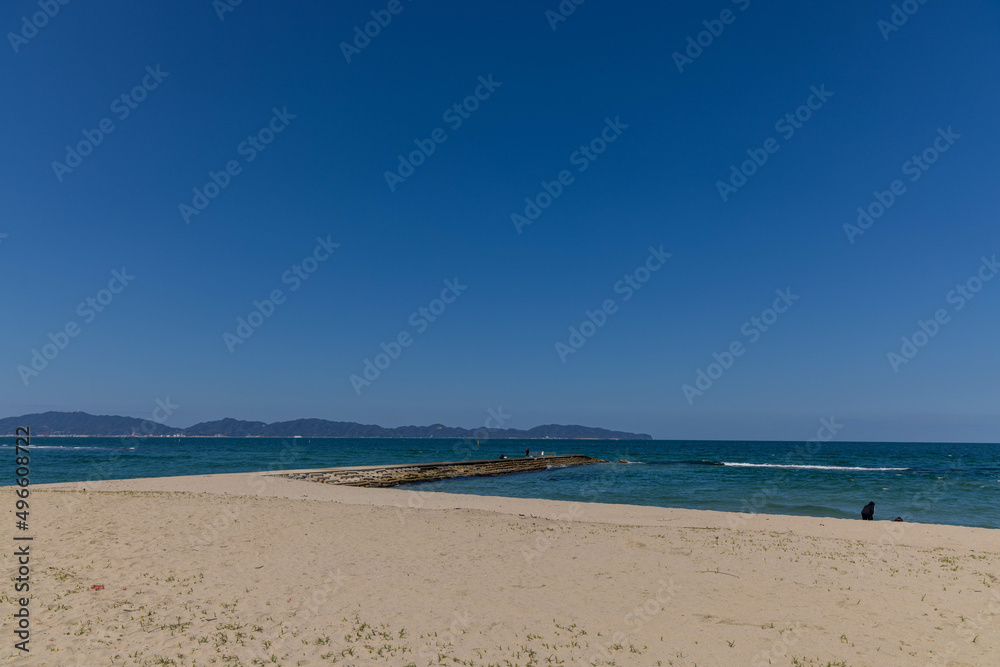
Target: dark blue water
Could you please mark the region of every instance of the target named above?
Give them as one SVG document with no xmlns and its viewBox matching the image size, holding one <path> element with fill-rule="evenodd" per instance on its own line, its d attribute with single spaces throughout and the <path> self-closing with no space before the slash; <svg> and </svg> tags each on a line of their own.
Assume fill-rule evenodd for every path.
<svg viewBox="0 0 1000 667">
<path fill-rule="evenodd" d="M 37 438 L 32 439 L 31 479 L 34 483 L 438 461 L 523 456 L 526 446 L 536 453 L 585 454 L 605 459 L 612 463 L 487 478 L 456 479 L 399 487 L 428 491 L 827 517 L 860 518 L 860 508 L 870 500 L 876 503 L 875 520 L 902 517 L 905 521 L 1000 528 L 1000 444 L 718 442 L 714 441 L 524 441 L 508 440 L 476 441 L 415 439 L 115 438 Z M 13 438 L 0 438 L 0 461 L 7 459 L 8 480 L 14 480 Z"/>
</svg>

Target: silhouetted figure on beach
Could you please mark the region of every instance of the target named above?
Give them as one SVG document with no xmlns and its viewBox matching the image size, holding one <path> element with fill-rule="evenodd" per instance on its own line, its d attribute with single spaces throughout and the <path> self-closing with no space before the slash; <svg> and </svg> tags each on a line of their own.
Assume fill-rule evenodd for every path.
<svg viewBox="0 0 1000 667">
<path fill-rule="evenodd" d="M 527 447 L 525 451 L 525 455 L 527 458 L 530 454 L 530 452 L 528 448 Z"/>
<path fill-rule="evenodd" d="M 863 520 L 873 520 L 873 517 L 875 504 L 874 502 L 870 502 L 862 509 L 861 514 Z"/>
</svg>

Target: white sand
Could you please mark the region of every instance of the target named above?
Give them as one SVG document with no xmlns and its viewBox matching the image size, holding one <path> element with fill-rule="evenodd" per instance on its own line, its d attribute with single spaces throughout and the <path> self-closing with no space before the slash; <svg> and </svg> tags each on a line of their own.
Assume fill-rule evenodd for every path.
<svg viewBox="0 0 1000 667">
<path fill-rule="evenodd" d="M 233 474 L 34 486 L 32 492 L 32 650 L 28 657 L 13 649 L 13 582 L 5 584 L 1 661 L 27 665 L 504 665 L 812 665 L 1000 665 L 1000 531 L 947 526 L 757 515 L 341 487 L 251 474 Z M 15 572 L 14 548 L 6 548 L 4 572 Z M 5 544 L 12 545 L 13 515 L 5 522 Z M 5 491 L 13 514 L 13 492 Z"/>
</svg>

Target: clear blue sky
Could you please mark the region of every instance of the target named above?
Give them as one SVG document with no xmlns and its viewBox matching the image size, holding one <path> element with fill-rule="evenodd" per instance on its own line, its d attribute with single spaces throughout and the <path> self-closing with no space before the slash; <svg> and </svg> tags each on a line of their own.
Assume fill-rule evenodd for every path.
<svg viewBox="0 0 1000 667">
<path fill-rule="evenodd" d="M 27 29 L 39 4 L 18 0 L 4 4 L 0 61 L 4 157 L 0 185 L 1 414 L 72 410 L 150 417 L 160 398 L 179 406 L 166 423 L 181 426 L 226 416 L 271 421 L 310 416 L 388 425 L 443 423 L 478 428 L 501 405 L 509 427 L 570 422 L 651 433 L 658 438 L 806 439 L 826 416 L 843 424 L 838 440 L 1000 440 L 999 280 L 984 283 L 971 301 L 948 293 L 983 272 L 981 258 L 998 254 L 1000 10 L 995 2 L 926 3 L 903 21 L 889 2 L 765 3 L 757 0 L 624 4 L 589 0 L 557 22 L 558 1 L 511 3 L 438 2 L 243 3 L 223 13 L 211 2 L 144 4 L 71 2 Z M 245 342 L 223 338 L 278 288 L 284 299 Z M 369 386 L 350 380 L 404 331 L 410 341 Z M 941 308 L 946 321 L 905 364 L 888 358 Z M 844 230 L 896 180 L 900 195 L 861 235 Z M 571 332 L 612 298 L 606 322 L 570 354 Z M 530 225 L 512 222 L 544 188 L 561 193 Z M 190 213 L 212 172 L 226 185 L 196 216 Z M 307 281 L 290 273 L 317 249 L 317 237 L 340 247 L 320 251 Z M 396 158 L 418 149 L 415 140 L 435 149 L 412 172 Z M 786 288 L 799 298 L 775 319 L 765 311 Z M 708 366 L 736 341 L 744 347 L 728 369 Z M 749 154 L 766 163 L 722 188 Z M 456 277 L 461 288 L 451 304 L 433 303 Z M 693 393 L 700 369 L 718 377 L 701 395 Z M 388 24 L 353 44 L 374 13 Z M 30 374 L 51 334 L 46 366 Z M 617 282 L 638 270 L 641 290 Z M 928 149 L 934 164 L 905 165 Z M 441 313 L 424 326 L 421 306 Z M 111 299 L 98 313 L 86 299 Z M 771 318 L 765 333 L 749 318 Z M 807 120 L 778 124 L 789 112 Z M 127 286 L 111 279 L 125 267 Z"/>
</svg>

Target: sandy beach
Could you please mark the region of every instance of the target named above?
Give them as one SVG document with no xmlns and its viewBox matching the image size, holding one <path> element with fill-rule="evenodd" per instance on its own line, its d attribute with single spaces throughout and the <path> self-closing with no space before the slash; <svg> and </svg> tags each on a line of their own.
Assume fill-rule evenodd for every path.
<svg viewBox="0 0 1000 667">
<path fill-rule="evenodd" d="M 14 649 L 13 582 L 4 589 L 3 660 L 12 664 L 41 665 L 544 665 L 903 665 L 1000 665 L 1000 533 L 994 530 L 908 523 L 741 514 L 341 487 L 256 474 L 231 474 L 32 486 L 31 621 L 30 655 Z M 13 579 L 13 490 L 6 488 L 11 516 L 5 525 L 4 571 Z"/>
</svg>

